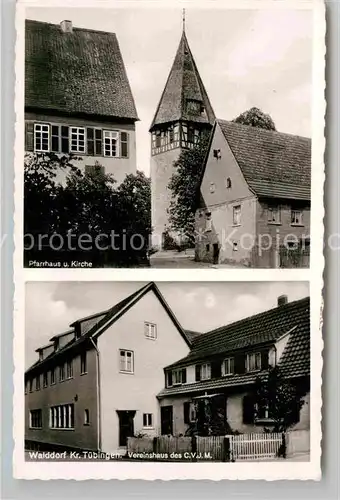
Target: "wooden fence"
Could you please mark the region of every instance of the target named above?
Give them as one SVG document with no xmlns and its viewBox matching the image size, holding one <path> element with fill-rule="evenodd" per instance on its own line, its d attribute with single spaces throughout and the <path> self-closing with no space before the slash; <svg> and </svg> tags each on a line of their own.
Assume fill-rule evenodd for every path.
<svg viewBox="0 0 340 500">
<path fill-rule="evenodd" d="M 212 436 L 204 437 L 198 436 L 186 437 L 161 436 L 153 438 L 144 437 L 142 438 L 128 438 L 127 452 L 129 456 L 134 453 L 155 454 L 159 455 L 160 459 L 166 460 L 201 461 L 221 461 L 223 462 L 245 460 L 274 459 L 280 455 L 285 458 L 285 435 L 278 433 L 255 433 L 251 434 L 246 434 L 222 436 Z M 155 456 L 155 460 L 159 459 Z"/>
<path fill-rule="evenodd" d="M 227 436 L 230 441 L 230 455 L 232 461 L 245 460 L 273 459 L 278 456 L 279 451 L 284 455 L 285 440 L 282 434 L 278 433 L 266 433 L 262 434 L 255 433 L 251 434 L 233 435 Z"/>
</svg>

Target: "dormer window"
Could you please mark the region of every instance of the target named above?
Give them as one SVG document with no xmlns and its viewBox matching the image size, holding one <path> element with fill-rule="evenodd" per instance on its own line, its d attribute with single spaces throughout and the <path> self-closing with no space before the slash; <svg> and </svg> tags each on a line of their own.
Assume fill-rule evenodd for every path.
<svg viewBox="0 0 340 500">
<path fill-rule="evenodd" d="M 185 384 L 186 382 L 186 368 L 182 369 L 178 369 L 166 372 L 166 385 L 167 387 L 171 387 L 177 385 Z"/>
<path fill-rule="evenodd" d="M 224 359 L 224 360 L 222 364 L 222 376 L 226 376 L 234 374 L 234 358 L 232 357 L 231 357 Z"/>
<path fill-rule="evenodd" d="M 257 352 L 255 353 L 251 353 L 246 355 L 246 371 L 248 372 L 261 370 L 261 352 Z"/>
<path fill-rule="evenodd" d="M 201 101 L 192 99 L 187 99 L 186 102 L 186 109 L 188 114 L 197 115 L 203 114 L 205 109 L 203 104 Z"/>
</svg>

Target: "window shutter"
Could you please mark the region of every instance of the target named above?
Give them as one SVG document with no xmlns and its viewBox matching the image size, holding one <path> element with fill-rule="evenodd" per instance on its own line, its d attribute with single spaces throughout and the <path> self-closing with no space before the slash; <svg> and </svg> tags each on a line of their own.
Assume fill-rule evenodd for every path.
<svg viewBox="0 0 340 500">
<path fill-rule="evenodd" d="M 185 368 L 183 369 L 182 370 L 182 383 L 186 383 L 186 368 Z"/>
<path fill-rule="evenodd" d="M 190 402 L 184 402 L 183 406 L 184 414 L 184 422 L 185 424 L 189 424 L 190 422 Z"/>
<path fill-rule="evenodd" d="M 252 397 L 248 395 L 245 395 L 243 399 L 243 423 L 246 424 L 253 424 L 254 422 L 254 401 Z"/>
<path fill-rule="evenodd" d="M 34 123 L 32 122 L 25 122 L 25 151 L 33 151 L 34 149 Z"/>
<path fill-rule="evenodd" d="M 69 143 L 69 127 L 67 126 L 61 126 L 61 152 L 67 154 L 70 152 Z"/>
<path fill-rule="evenodd" d="M 95 129 L 94 134 L 95 132 L 95 155 L 99 155 L 100 157 L 103 153 L 102 149 L 102 130 L 100 129 Z"/>
<path fill-rule="evenodd" d="M 268 361 L 269 351 L 267 350 L 261 352 L 261 370 L 265 370 L 268 369 Z"/>
<path fill-rule="evenodd" d="M 200 381 L 201 379 L 201 365 L 196 365 L 195 368 L 195 379 L 196 381 Z"/>
<path fill-rule="evenodd" d="M 218 361 L 213 361 L 211 364 L 211 378 L 216 378 L 221 377 L 221 362 L 220 360 Z"/>
<path fill-rule="evenodd" d="M 243 354 L 239 354 L 235 356 L 234 361 L 234 367 L 235 373 L 240 374 L 245 373 L 245 355 Z"/>
<path fill-rule="evenodd" d="M 170 371 L 168 372 L 167 373 L 167 383 L 168 387 L 172 386 L 173 385 L 172 380 L 172 372 Z"/>
<path fill-rule="evenodd" d="M 87 154 L 91 156 L 95 155 L 94 154 L 94 129 L 92 128 L 87 128 Z"/>
<path fill-rule="evenodd" d="M 128 136 L 129 138 L 128 133 L 124 132 L 121 132 L 120 135 L 120 145 L 121 157 L 127 158 L 128 156 Z"/>
</svg>

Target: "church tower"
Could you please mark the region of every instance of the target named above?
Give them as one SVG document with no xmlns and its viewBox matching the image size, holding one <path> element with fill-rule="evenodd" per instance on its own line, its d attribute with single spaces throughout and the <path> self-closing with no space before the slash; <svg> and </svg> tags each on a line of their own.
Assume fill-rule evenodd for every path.
<svg viewBox="0 0 340 500">
<path fill-rule="evenodd" d="M 174 171 L 173 162 L 177 160 L 182 150 L 195 147 L 198 143 L 203 134 L 209 134 L 215 120 L 214 113 L 188 44 L 183 18 L 183 31 L 177 52 L 169 75 L 150 128 L 151 138 L 151 175 L 153 246 L 158 248 L 163 247 L 165 235 L 169 226 L 169 211 L 171 196 L 171 191 L 168 187 L 169 181 Z"/>
</svg>

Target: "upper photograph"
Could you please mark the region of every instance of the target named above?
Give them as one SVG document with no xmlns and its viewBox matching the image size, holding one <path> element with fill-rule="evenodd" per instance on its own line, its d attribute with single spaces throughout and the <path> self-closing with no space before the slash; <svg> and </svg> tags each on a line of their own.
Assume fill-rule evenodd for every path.
<svg viewBox="0 0 340 500">
<path fill-rule="evenodd" d="M 252 9 L 152 8 L 27 8 L 25 26 L 25 120 L 23 261 L 26 268 L 122 268 L 141 267 L 166 268 L 308 268 L 310 264 L 310 235 L 312 116 L 313 11 L 309 9 Z"/>
</svg>

